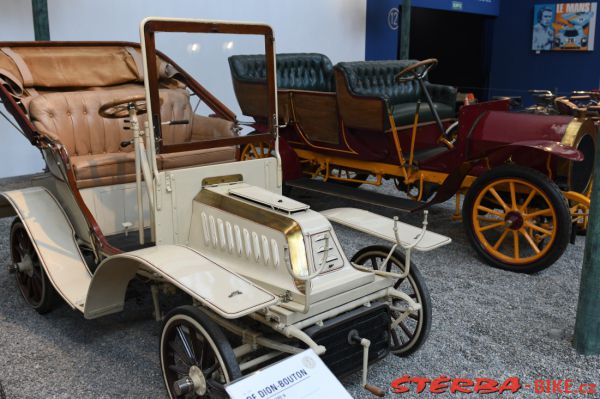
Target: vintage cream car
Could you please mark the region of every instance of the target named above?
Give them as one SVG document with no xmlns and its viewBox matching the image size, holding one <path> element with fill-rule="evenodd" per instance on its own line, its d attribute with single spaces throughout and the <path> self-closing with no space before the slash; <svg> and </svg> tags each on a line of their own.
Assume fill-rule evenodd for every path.
<svg viewBox="0 0 600 399">
<path fill-rule="evenodd" d="M 169 397 L 221 397 L 225 385 L 282 357 L 312 348 L 337 376 L 363 369 L 363 386 L 381 396 L 383 391 L 367 384 L 367 365 L 392 353 L 406 356 L 425 341 L 430 326 L 431 306 L 425 283 L 410 259 L 411 249 L 427 251 L 449 243 L 450 239 L 426 230 L 426 218 L 419 229 L 360 209 L 332 209 L 319 214 L 306 205 L 281 195 L 282 177 L 280 156 L 276 150 L 272 157 L 239 161 L 240 146 L 278 136 L 273 30 L 267 25 L 150 18 L 141 22 L 141 44 L 114 42 L 90 42 L 2 43 L 0 55 L 0 93 L 4 106 L 16 120 L 16 126 L 42 153 L 50 171 L 31 188 L 1 193 L 0 210 L 2 216 L 17 215 L 11 229 L 11 268 L 24 299 L 39 313 L 49 312 L 59 299 L 91 319 L 122 311 L 129 282 L 136 278 L 148 284 L 154 303 L 156 320 L 163 320 L 159 355 Z M 241 34 L 259 37 L 268 61 L 268 108 L 272 117 L 268 126 L 254 126 L 253 134 L 243 134 L 245 126 L 233 112 L 171 59 L 155 50 L 157 33 Z M 393 243 L 389 246 L 365 247 L 348 260 L 329 221 L 343 224 Z M 180 291 L 190 302 L 163 315 L 160 296 Z M 197 111 L 200 102 L 208 109 L 205 116 Z"/>
</svg>

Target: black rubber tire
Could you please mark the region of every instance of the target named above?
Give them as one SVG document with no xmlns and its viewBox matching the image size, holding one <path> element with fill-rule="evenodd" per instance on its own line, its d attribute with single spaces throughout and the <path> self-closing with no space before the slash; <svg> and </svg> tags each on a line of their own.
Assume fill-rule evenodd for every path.
<svg viewBox="0 0 600 399">
<path fill-rule="evenodd" d="M 28 233 L 20 219 L 16 218 L 12 223 L 10 235 L 10 240 L 11 262 L 15 263 L 22 260 L 19 251 L 23 250 L 18 247 L 21 240 L 25 241 L 23 247 L 28 253 L 32 260 L 33 265 L 32 277 L 15 270 L 15 274 L 17 285 L 22 296 L 29 305 L 40 314 L 44 314 L 49 312 L 56 306 L 59 301 L 59 296 L 49 279 L 42 265 L 30 239 Z M 34 299 L 33 292 L 25 292 L 34 290 L 31 285 L 29 289 L 25 286 L 30 279 L 32 285 L 36 283 L 38 294 Z"/>
<path fill-rule="evenodd" d="M 419 312 L 418 320 L 416 323 L 414 336 L 411 338 L 399 348 L 395 348 L 391 344 L 391 352 L 398 356 L 402 357 L 410 355 L 421 347 L 427 339 L 430 331 L 432 319 L 432 308 L 430 295 L 424 279 L 415 264 L 411 261 L 409 273 L 407 277 L 395 283 L 393 287 L 402 289 L 402 284 L 410 285 L 412 293 L 408 293 L 416 302 L 421 304 L 422 308 Z M 392 248 L 380 245 L 375 245 L 363 248 L 356 253 L 352 258 L 351 262 L 368 267 L 370 267 L 364 263 L 373 258 L 380 258 L 385 259 Z M 390 272 L 402 273 L 404 271 L 405 257 L 403 253 L 398 250 L 395 250 L 388 263 L 385 271 Z"/>
<path fill-rule="evenodd" d="M 570 241 L 572 227 L 569 207 L 566 199 L 557 185 L 545 175 L 530 168 L 511 164 L 495 167 L 481 175 L 469 189 L 464 199 L 462 211 L 463 223 L 467 236 L 472 246 L 484 261 L 494 267 L 509 271 L 529 274 L 538 272 L 547 268 L 560 258 Z M 505 262 L 489 253 L 477 238 L 474 229 L 472 217 L 472 211 L 476 198 L 482 190 L 495 180 L 500 180 L 507 178 L 520 178 L 535 186 L 547 196 L 556 213 L 556 237 L 551 247 L 544 256 L 532 262 L 523 264 L 513 264 Z"/>
<path fill-rule="evenodd" d="M 203 339 L 207 342 L 221 366 L 226 383 L 232 382 L 242 376 L 236 357 L 228 340 L 219 326 L 199 308 L 191 305 L 184 305 L 176 308 L 170 311 L 165 317 L 162 325 L 159 345 L 161 368 L 163 375 L 164 384 L 170 398 L 176 398 L 172 386 L 174 371 L 165 372 L 165 351 L 167 347 L 165 340 L 169 340 L 177 323 L 181 323 L 194 328 L 196 333 L 201 335 Z M 228 397 L 222 387 L 216 387 L 216 391 L 206 393 L 206 395 L 199 396 L 194 393 L 190 395 L 180 396 L 186 398 L 199 398 Z"/>
</svg>

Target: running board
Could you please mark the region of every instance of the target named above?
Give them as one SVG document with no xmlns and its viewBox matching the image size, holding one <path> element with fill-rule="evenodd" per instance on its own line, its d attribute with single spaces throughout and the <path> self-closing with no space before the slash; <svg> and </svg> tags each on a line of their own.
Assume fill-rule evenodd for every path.
<svg viewBox="0 0 600 399">
<path fill-rule="evenodd" d="M 306 178 L 295 179 L 284 182 L 287 186 L 295 188 L 346 199 L 362 203 L 379 206 L 395 210 L 406 212 L 410 212 L 420 207 L 426 203 L 384 194 L 368 190 L 364 190 L 359 188 L 349 187 L 342 184 L 325 182 L 318 180 Z"/>
</svg>

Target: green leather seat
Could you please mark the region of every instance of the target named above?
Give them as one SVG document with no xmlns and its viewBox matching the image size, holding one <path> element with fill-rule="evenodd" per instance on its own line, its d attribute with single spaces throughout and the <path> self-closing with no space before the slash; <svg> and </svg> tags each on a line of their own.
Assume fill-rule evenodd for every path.
<svg viewBox="0 0 600 399">
<path fill-rule="evenodd" d="M 276 55 L 277 75 L 277 81 L 278 89 L 289 89 L 328 92 L 334 92 L 333 66 L 328 57 L 322 54 L 312 53 L 287 53 Z M 254 83 L 264 83 L 266 79 L 266 67 L 264 55 L 236 55 L 228 58 L 233 79 L 241 82 Z"/>
<path fill-rule="evenodd" d="M 403 60 L 399 61 L 374 61 L 340 62 L 334 67 L 341 71 L 346 80 L 347 88 L 351 94 L 358 97 L 379 98 L 387 104 L 391 109 L 396 125 L 401 126 L 413 123 L 418 98 L 422 101 L 419 120 L 421 122 L 433 121 L 434 117 L 416 80 L 400 83 L 396 81 L 395 76 L 403 69 L 417 61 L 411 60 Z M 435 107 L 442 119 L 455 117 L 456 88 L 450 86 L 440 85 L 425 82 Z M 384 125 L 389 129 L 389 123 L 385 120 Z"/>
<path fill-rule="evenodd" d="M 397 126 L 401 126 L 413 124 L 416 110 L 416 103 L 403 103 L 392 105 L 392 113 L 394 117 L 394 120 Z M 435 102 L 434 105 L 441 119 L 456 117 L 454 109 L 455 108 L 443 103 Z M 423 101 L 420 107 L 419 116 L 419 122 L 433 121 L 434 117 L 427 102 Z"/>
</svg>

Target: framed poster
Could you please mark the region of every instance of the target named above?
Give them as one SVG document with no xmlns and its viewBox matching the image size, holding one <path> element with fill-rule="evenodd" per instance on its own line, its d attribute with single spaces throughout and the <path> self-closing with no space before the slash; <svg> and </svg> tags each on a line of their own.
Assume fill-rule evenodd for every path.
<svg viewBox="0 0 600 399">
<path fill-rule="evenodd" d="M 594 45 L 597 4 L 596 2 L 580 2 L 576 3 L 566 3 L 538 4 L 534 6 L 534 13 L 532 43 L 532 50 L 537 51 L 593 51 Z"/>
</svg>

